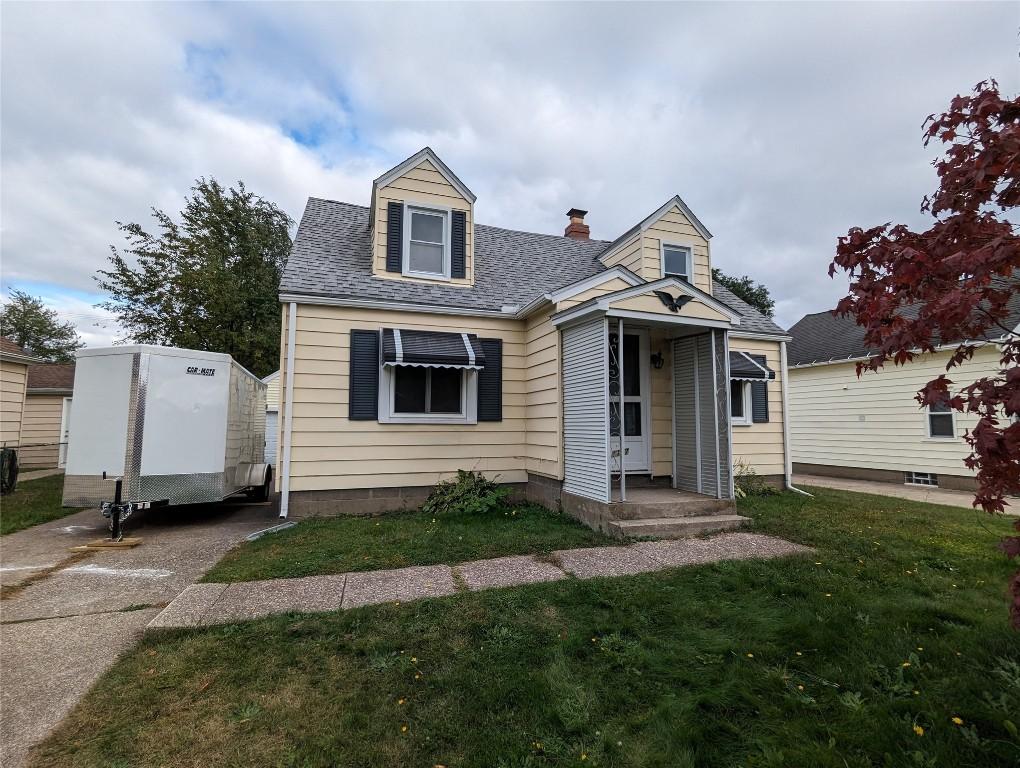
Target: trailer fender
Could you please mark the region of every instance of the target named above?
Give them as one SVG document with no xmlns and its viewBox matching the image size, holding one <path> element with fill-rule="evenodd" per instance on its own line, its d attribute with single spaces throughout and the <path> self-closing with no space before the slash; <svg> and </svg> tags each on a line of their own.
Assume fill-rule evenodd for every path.
<svg viewBox="0 0 1020 768">
<path fill-rule="evenodd" d="M 271 465 L 264 463 L 255 463 L 247 465 L 238 466 L 238 485 L 253 488 L 257 488 L 264 485 L 271 472 Z"/>
</svg>

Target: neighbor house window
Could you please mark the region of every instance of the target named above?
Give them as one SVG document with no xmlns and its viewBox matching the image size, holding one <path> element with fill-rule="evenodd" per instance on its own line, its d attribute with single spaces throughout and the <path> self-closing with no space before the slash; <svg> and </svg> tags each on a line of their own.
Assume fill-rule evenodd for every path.
<svg viewBox="0 0 1020 768">
<path fill-rule="evenodd" d="M 904 473 L 904 483 L 912 485 L 918 485 L 934 487 L 938 487 L 938 478 L 936 474 L 928 472 L 909 471 Z"/>
<path fill-rule="evenodd" d="M 463 410 L 463 373 L 460 369 L 396 366 L 393 370 L 393 393 L 392 414 L 399 414 L 429 415 L 433 414 L 460 415 Z"/>
<path fill-rule="evenodd" d="M 692 267 L 691 248 L 684 246 L 671 245 L 663 243 L 662 248 L 662 267 L 663 275 L 677 277 L 687 282 L 692 282 Z"/>
<path fill-rule="evenodd" d="M 404 274 L 415 276 L 450 279 L 450 254 L 449 211 L 439 208 L 423 207 L 407 205 L 404 219 Z"/>
<path fill-rule="evenodd" d="M 941 403 L 929 406 L 927 415 L 928 423 L 928 433 L 931 438 L 955 438 L 954 419 L 954 414 L 948 403 Z"/>
<path fill-rule="evenodd" d="M 750 382 L 738 380 L 730 380 L 730 404 L 731 424 L 736 425 L 748 425 L 752 424 L 751 413 L 751 393 Z"/>
</svg>

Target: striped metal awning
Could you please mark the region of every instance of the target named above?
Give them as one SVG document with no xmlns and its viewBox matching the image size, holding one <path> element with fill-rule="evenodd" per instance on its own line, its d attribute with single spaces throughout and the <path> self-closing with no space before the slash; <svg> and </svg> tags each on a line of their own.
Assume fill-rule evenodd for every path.
<svg viewBox="0 0 1020 768">
<path fill-rule="evenodd" d="M 730 380 L 764 381 L 775 380 L 776 376 L 775 372 L 767 366 L 765 355 L 751 355 L 745 352 L 729 351 L 730 371 Z"/>
<path fill-rule="evenodd" d="M 475 334 L 439 332 L 399 329 L 384 329 L 382 349 L 383 353 L 383 364 L 387 366 L 403 366 L 470 369 L 480 369 L 484 367 L 485 357 L 478 338 Z"/>
</svg>

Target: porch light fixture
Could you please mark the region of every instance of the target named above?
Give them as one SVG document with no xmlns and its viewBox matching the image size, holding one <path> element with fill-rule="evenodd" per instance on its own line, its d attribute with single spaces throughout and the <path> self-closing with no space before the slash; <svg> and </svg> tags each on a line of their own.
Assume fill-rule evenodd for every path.
<svg viewBox="0 0 1020 768">
<path fill-rule="evenodd" d="M 657 370 L 662 369 L 664 365 L 664 358 L 661 352 L 657 351 L 651 355 L 651 363 L 653 367 Z"/>
</svg>

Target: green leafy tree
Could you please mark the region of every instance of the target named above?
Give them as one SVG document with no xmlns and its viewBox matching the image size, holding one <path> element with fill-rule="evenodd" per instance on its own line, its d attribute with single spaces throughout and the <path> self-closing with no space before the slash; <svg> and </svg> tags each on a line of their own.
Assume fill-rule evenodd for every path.
<svg viewBox="0 0 1020 768">
<path fill-rule="evenodd" d="M 152 234 L 138 223 L 117 223 L 127 242 L 123 252 L 111 245 L 110 269 L 100 270 L 95 280 L 112 298 L 100 305 L 117 315 L 130 341 L 228 353 L 256 375 L 264 376 L 279 368 L 279 341 L 281 318 L 278 297 L 279 280 L 291 245 L 289 230 L 294 221 L 276 205 L 250 192 L 239 182 L 237 188 L 224 189 L 216 180 L 198 179 L 179 216 L 180 223 L 159 209 L 151 210 L 158 234 Z"/>
<path fill-rule="evenodd" d="M 756 283 L 752 278 L 746 275 L 738 278 L 727 275 L 717 268 L 712 268 L 713 279 L 721 284 L 743 300 L 755 308 L 768 318 L 772 318 L 774 314 L 775 302 L 766 286 L 760 283 Z"/>
<path fill-rule="evenodd" d="M 17 344 L 30 355 L 54 362 L 70 362 L 74 360 L 74 351 L 84 346 L 72 322 L 59 320 L 56 311 L 46 306 L 42 299 L 12 288 L 7 302 L 0 307 L 0 334 Z"/>
</svg>

